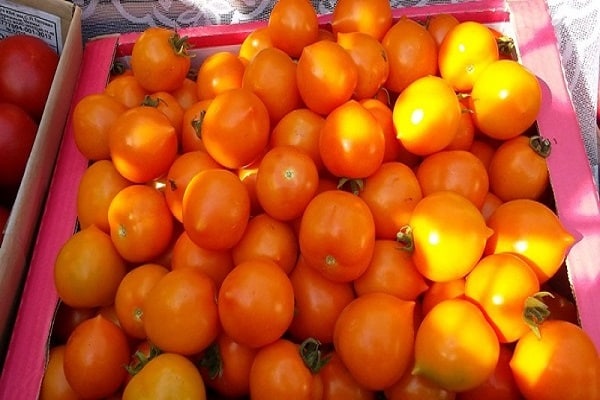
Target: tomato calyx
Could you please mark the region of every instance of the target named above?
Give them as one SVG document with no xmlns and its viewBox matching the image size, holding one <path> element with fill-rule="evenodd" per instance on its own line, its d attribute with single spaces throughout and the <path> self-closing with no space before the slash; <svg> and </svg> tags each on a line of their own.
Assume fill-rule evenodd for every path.
<svg viewBox="0 0 600 400">
<path fill-rule="evenodd" d="M 316 339 L 312 338 L 308 338 L 300 344 L 299 349 L 300 355 L 304 363 L 310 371 L 314 374 L 318 373 L 323 367 L 327 364 L 331 357 L 330 355 L 323 357 L 322 352 L 320 349 L 321 343 Z"/>
<path fill-rule="evenodd" d="M 534 151 L 539 155 L 544 158 L 546 158 L 550 155 L 551 151 L 551 142 L 550 140 L 539 135 L 533 135 L 529 140 L 529 144 Z"/>
<path fill-rule="evenodd" d="M 133 356 L 133 360 L 130 364 L 125 366 L 126 370 L 131 377 L 135 375 L 142 370 L 145 365 L 151 360 L 163 352 L 156 346 L 150 343 L 146 351 L 139 349 L 135 352 Z"/>
<path fill-rule="evenodd" d="M 406 226 L 401 227 L 399 231 L 397 232 L 396 237 L 396 241 L 401 245 L 400 249 L 410 252 L 414 251 L 414 242 L 412 228 L 408 225 L 404 225 Z"/>
<path fill-rule="evenodd" d="M 359 178 L 341 178 L 338 182 L 337 187 L 338 189 L 342 189 L 345 186 L 347 186 L 352 194 L 357 195 L 364 189 L 364 180 Z"/>
<path fill-rule="evenodd" d="M 111 78 L 112 77 L 122 75 L 127 69 L 126 65 L 124 63 L 117 61 L 115 61 L 112 65 L 110 71 Z"/>
<path fill-rule="evenodd" d="M 173 49 L 176 55 L 184 57 L 191 57 L 194 56 L 187 51 L 190 47 L 189 41 L 187 36 L 181 37 L 178 33 L 174 33 L 169 39 L 169 42 Z"/>
<path fill-rule="evenodd" d="M 162 102 L 166 104 L 160 97 L 153 97 L 150 95 L 145 95 L 141 105 L 144 106 L 152 107 L 157 108 L 161 103 Z"/>
<path fill-rule="evenodd" d="M 208 377 L 212 380 L 217 379 L 221 377 L 223 373 L 223 364 L 221 355 L 219 347 L 217 343 L 212 343 L 205 351 L 202 357 L 198 362 L 199 367 L 207 369 L 208 373 Z"/>
<path fill-rule="evenodd" d="M 498 35 L 496 41 L 498 46 L 498 50 L 501 55 L 506 56 L 512 58 L 516 58 L 516 47 L 513 39 L 505 35 Z"/>
<path fill-rule="evenodd" d="M 191 123 L 193 129 L 197 137 L 197 138 L 202 139 L 202 126 L 203 122 L 206 112 L 206 110 L 202 110 L 197 117 L 192 120 Z"/>
<path fill-rule="evenodd" d="M 543 302 L 543 298 L 548 296 L 553 297 L 555 296 L 551 293 L 546 291 L 541 291 L 529 297 L 525 300 L 523 312 L 523 320 L 534 333 L 536 337 L 541 338 L 539 327 L 550 315 L 549 307 Z"/>
</svg>

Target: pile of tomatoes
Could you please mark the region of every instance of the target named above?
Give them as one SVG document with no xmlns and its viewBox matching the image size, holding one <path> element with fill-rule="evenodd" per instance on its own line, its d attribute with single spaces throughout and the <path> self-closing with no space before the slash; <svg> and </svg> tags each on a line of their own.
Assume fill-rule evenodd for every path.
<svg viewBox="0 0 600 400">
<path fill-rule="evenodd" d="M 38 127 L 58 64 L 59 56 L 48 44 L 38 37 L 22 34 L 18 34 L 0 38 L 0 146 L 3 150 L 4 155 L 0 160 L 0 231 L 2 231 L 22 179 L 29 156 L 37 133 Z"/>
<path fill-rule="evenodd" d="M 139 35 L 124 73 L 112 76 L 104 92 L 86 96 L 75 106 L 72 117 L 75 144 L 91 162 L 80 182 L 77 198 L 79 230 L 62 246 L 54 265 L 55 284 L 61 300 L 54 325 L 48 364 L 41 389 L 41 398 L 140 398 L 365 399 L 600 399 L 600 359 L 592 341 L 577 324 L 576 308 L 552 286 L 575 239 L 553 212 L 546 160 L 551 145 L 534 128 L 542 97 L 536 76 L 511 57 L 510 41 L 485 24 L 439 13 L 422 22 L 406 17 L 394 19 L 388 0 L 339 0 L 327 26 L 320 25 L 310 1 L 278 0 L 265 26 L 250 33 L 237 51 L 214 51 L 193 70 L 190 41 L 165 28 L 150 28 Z"/>
</svg>

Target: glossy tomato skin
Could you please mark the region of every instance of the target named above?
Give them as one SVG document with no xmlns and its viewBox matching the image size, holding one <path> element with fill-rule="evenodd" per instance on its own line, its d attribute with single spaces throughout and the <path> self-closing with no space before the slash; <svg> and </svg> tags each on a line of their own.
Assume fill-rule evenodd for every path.
<svg viewBox="0 0 600 400">
<path fill-rule="evenodd" d="M 301 219 L 299 231 L 299 241 L 300 251 L 307 263 L 330 279 L 340 282 L 348 282 L 360 276 L 367 268 L 373 253 L 375 238 L 375 226 L 372 214 L 365 202 L 357 196 L 341 190 L 328 190 L 315 196 L 308 205 Z"/>
<path fill-rule="evenodd" d="M 336 351 L 327 354 L 328 360 L 324 367 L 319 372 L 323 387 L 323 400 L 376 400 L 376 392 L 368 389 L 361 385 L 356 380 L 348 370 L 340 358 Z"/>
<path fill-rule="evenodd" d="M 332 15 L 332 30 L 335 35 L 347 32 L 359 32 L 367 34 L 380 41 L 393 23 L 392 9 L 389 1 L 383 0 L 341 0 L 337 2 Z"/>
<path fill-rule="evenodd" d="M 196 366 L 187 358 L 181 355 L 174 353 L 164 353 L 155 357 L 147 364 L 134 376 L 131 379 L 125 387 L 122 398 L 124 400 L 135 400 L 145 398 L 150 398 L 158 400 L 166 400 L 172 398 L 206 400 L 206 391 L 204 382 Z"/>
<path fill-rule="evenodd" d="M 11 103 L 0 102 L 0 147 L 3 149 L 4 155 L 0 160 L 0 187 L 5 188 L 16 188 L 21 182 L 30 154 L 36 135 L 38 126 L 34 119 L 28 115 L 26 111 L 18 106 Z"/>
<path fill-rule="evenodd" d="M 38 37 L 18 34 L 4 38 L 0 42 L 0 101 L 10 102 L 22 108 L 37 122 L 41 118 L 59 60 L 58 54 L 46 43 Z"/>
<path fill-rule="evenodd" d="M 54 400 L 58 399 L 69 400 L 77 400 L 79 397 L 73 390 L 64 376 L 64 360 L 65 344 L 52 347 L 49 352 L 47 364 L 42 381 L 40 389 L 39 398 L 41 400 Z"/>
<path fill-rule="evenodd" d="M 310 45 L 318 40 L 318 34 L 319 24 L 316 11 L 310 2 L 299 0 L 281 0 L 276 2 L 269 16 L 267 25 L 270 38 L 273 46 L 284 51 L 292 58 L 298 58 L 305 47 Z"/>
</svg>

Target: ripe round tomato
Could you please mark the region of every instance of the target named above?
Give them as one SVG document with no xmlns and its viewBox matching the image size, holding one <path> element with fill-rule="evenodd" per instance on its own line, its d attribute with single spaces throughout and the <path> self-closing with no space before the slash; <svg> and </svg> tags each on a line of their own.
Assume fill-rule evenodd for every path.
<svg viewBox="0 0 600 400">
<path fill-rule="evenodd" d="M 295 299 L 295 310 L 293 320 L 288 330 L 292 337 L 300 342 L 312 337 L 325 345 L 333 342 L 333 333 L 336 320 L 343 308 L 353 300 L 355 296 L 351 282 L 335 282 L 325 277 L 313 268 L 307 265 L 301 256 L 289 276 L 293 287 Z"/>
<path fill-rule="evenodd" d="M 305 47 L 318 40 L 319 24 L 316 11 L 310 2 L 302 0 L 280 0 L 275 3 L 268 18 L 268 31 L 273 46 L 284 51 L 292 58 L 299 58 Z"/>
<path fill-rule="evenodd" d="M 16 105 L 9 103 L 0 102 L 0 145 L 4 153 L 0 160 L 0 187 L 13 189 L 19 187 L 36 137 L 38 126 L 32 117 L 29 116 L 25 110 Z"/>
<path fill-rule="evenodd" d="M 385 395 L 387 400 L 454 400 L 456 397 L 456 393 L 442 388 L 430 381 L 422 375 L 413 374 L 410 370 L 407 370 L 400 380 L 384 390 Z"/>
<path fill-rule="evenodd" d="M 447 81 L 457 92 L 468 92 L 472 89 L 473 84 L 488 65 L 499 59 L 499 51 L 495 36 L 487 26 L 481 23 L 473 21 L 464 21 L 448 31 L 438 49 L 438 63 L 440 76 Z"/>
<path fill-rule="evenodd" d="M 475 139 L 475 126 L 471 114 L 468 110 L 468 100 L 464 99 L 460 99 L 461 109 L 462 107 L 461 117 L 459 123 L 459 127 L 452 142 L 444 150 L 470 150 L 471 147 Z"/>
<path fill-rule="evenodd" d="M 323 400 L 376 400 L 376 392 L 367 389 L 358 383 L 348 370 L 341 360 L 337 352 L 333 351 L 326 355 L 328 362 L 320 369 L 319 374 L 322 382 L 323 390 Z"/>
<path fill-rule="evenodd" d="M 125 260 L 138 263 L 151 261 L 166 251 L 172 240 L 174 229 L 174 219 L 167 205 L 163 194 L 151 186 L 139 184 L 127 186 L 114 196 L 108 208 L 108 218 L 110 230 L 110 236 L 117 250 Z"/>
<path fill-rule="evenodd" d="M 348 282 L 357 278 L 366 270 L 373 254 L 375 238 L 375 226 L 371 212 L 365 202 L 357 196 L 341 190 L 328 190 L 316 195 L 306 208 L 301 220 L 299 230 L 299 246 L 302 255 L 310 266 L 317 269 L 329 279 L 340 282 Z"/>
<path fill-rule="evenodd" d="M 144 100 L 142 103 L 143 106 L 154 107 L 166 116 L 176 130 L 178 143 L 181 142 L 181 134 L 184 110 L 175 97 L 170 92 L 158 91 L 145 96 Z"/>
<path fill-rule="evenodd" d="M 39 395 L 39 400 L 55 400 L 59 399 L 68 400 L 76 400 L 80 398 L 73 390 L 66 379 L 64 373 L 64 360 L 65 344 L 51 347 L 47 357 L 47 363 L 42 380 Z"/>
<path fill-rule="evenodd" d="M 465 197 L 450 191 L 439 191 L 426 196 L 416 205 L 410 218 L 409 225 L 412 231 L 412 242 L 414 246 L 413 259 L 418 270 L 427 278 L 433 281 L 447 281 L 464 277 L 475 265 L 481 257 L 486 246 L 486 242 L 493 232 L 487 226 L 479 210 Z"/>
<path fill-rule="evenodd" d="M 249 62 L 253 59 L 255 55 L 265 48 L 272 47 L 273 43 L 270 36 L 268 26 L 257 28 L 250 32 L 243 40 L 238 51 L 238 55 L 240 58 Z"/>
<path fill-rule="evenodd" d="M 307 205 L 314 196 L 316 192 L 319 180 L 319 173 L 313 160 L 306 152 L 294 146 L 285 145 L 273 147 L 263 157 L 259 164 L 255 186 L 257 198 L 262 209 L 272 217 L 282 221 L 290 221 L 301 216 Z"/>
<path fill-rule="evenodd" d="M 390 2 L 386 0 L 338 0 L 333 10 L 331 24 L 332 32 L 339 37 L 339 33 L 354 32 L 359 32 L 367 34 L 378 40 L 382 39 L 384 35 L 392 25 L 392 10 Z"/>
<path fill-rule="evenodd" d="M 188 107 L 184 112 L 182 120 L 181 138 L 180 149 L 183 152 L 189 152 L 199 150 L 206 151 L 202 138 L 202 126 L 204 117 L 209 106 L 212 100 L 210 99 L 196 101 Z"/>
<path fill-rule="evenodd" d="M 162 353 L 152 359 L 136 374 L 131 379 L 124 388 L 122 400 L 135 400 L 143 398 L 164 399 L 170 398 L 187 399 L 206 400 L 206 391 L 204 382 L 196 366 L 187 358 L 181 355 L 174 353 Z"/>
<path fill-rule="evenodd" d="M 436 75 L 438 69 L 437 46 L 433 37 L 425 27 L 414 20 L 403 16 L 391 26 L 382 39 L 382 43 L 387 53 L 390 67 L 389 74 L 385 87 L 392 92 L 400 93 L 411 83 L 417 79 L 429 75 Z"/>
<path fill-rule="evenodd" d="M 121 103 L 128 108 L 131 108 L 139 106 L 143 103 L 145 96 L 151 92 L 143 88 L 135 77 L 130 74 L 124 74 L 116 77 L 109 81 L 103 92 Z"/>
<path fill-rule="evenodd" d="M 529 305 L 526 301 L 540 291 L 540 285 L 535 273 L 525 260 L 512 253 L 499 253 L 486 256 L 481 259 L 466 277 L 465 282 L 465 295 L 476 302 L 481 308 L 496 331 L 500 342 L 505 343 L 515 342 L 535 324 L 540 321 L 532 321 L 527 318 L 525 312 Z"/>
<path fill-rule="evenodd" d="M 349 100 L 352 96 L 358 82 L 358 68 L 349 53 L 339 43 L 328 40 L 320 40 L 304 48 L 297 62 L 297 83 L 300 95 L 305 105 L 313 111 L 321 115 L 327 115 L 334 109 Z"/>
<path fill-rule="evenodd" d="M 393 112 L 387 103 L 377 98 L 368 98 L 360 101 L 360 104 L 368 110 L 375 118 L 381 126 L 385 141 L 385 146 L 383 162 L 396 161 L 407 162 L 404 157 L 408 152 L 403 147 L 396 137 L 396 131 L 393 122 Z"/>
<path fill-rule="evenodd" d="M 227 51 L 218 51 L 207 56 L 199 66 L 196 78 L 197 94 L 199 100 L 213 99 L 217 95 L 231 89 L 240 88 L 242 84 L 243 75 L 246 67 L 243 61 L 234 53 Z"/>
<path fill-rule="evenodd" d="M 387 293 L 408 301 L 416 300 L 419 295 L 427 290 L 428 285 L 424 278 L 417 270 L 415 266 L 410 253 L 401 249 L 397 242 L 393 240 L 376 240 L 372 259 L 366 271 L 359 277 L 353 281 L 353 286 L 358 296 L 368 293 L 379 292 Z"/>
<path fill-rule="evenodd" d="M 451 391 L 462 391 L 471 389 L 483 383 L 494 371 L 499 357 L 500 347 L 495 331 L 489 324 L 484 315 L 477 306 L 468 300 L 462 299 L 451 299 L 442 301 L 433 307 L 425 316 L 416 332 L 414 349 L 415 365 L 413 369 L 413 374 L 420 375 L 442 388 Z"/>
<path fill-rule="evenodd" d="M 444 13 L 437 13 L 439 14 L 434 14 L 428 17 L 425 25 L 427 29 L 433 37 L 435 41 L 439 48 L 444 38 L 450 30 L 461 22 L 452 14 Z"/>
<path fill-rule="evenodd" d="M 129 362 L 130 352 L 127 336 L 117 325 L 102 316 L 98 315 L 81 323 L 76 327 L 66 343 L 63 362 L 64 374 L 67 381 L 80 398 L 104 398 L 115 393 L 125 381 L 127 373 L 123 366 Z"/>
<path fill-rule="evenodd" d="M 364 178 L 375 172 L 380 166 L 383 160 L 385 149 L 385 138 L 381 127 L 371 112 L 354 100 L 349 100 L 333 110 L 326 116 L 324 125 L 322 127 L 319 142 L 320 155 L 326 169 L 332 174 L 337 177 L 353 179 Z"/>
<path fill-rule="evenodd" d="M 565 259 L 567 253 L 575 241 L 575 237 L 570 233 L 566 229 L 553 211 L 545 205 L 537 201 L 526 199 L 517 199 L 500 204 L 488 219 L 487 224 L 494 231 L 486 243 L 485 255 L 504 252 L 513 252 L 522 255 L 534 270 L 541 285 L 557 272 Z"/>
<path fill-rule="evenodd" d="M 221 324 L 224 331 L 235 341 L 253 348 L 257 348 L 273 342 L 282 337 L 292 321 L 294 310 L 294 300 L 293 287 L 287 274 L 275 262 L 264 260 L 253 260 L 240 263 L 226 276 L 218 293 L 218 307 Z"/>
<path fill-rule="evenodd" d="M 51 336 L 52 343 L 59 344 L 64 344 L 76 326 L 88 319 L 95 316 L 97 313 L 97 308 L 82 307 L 72 307 L 61 301 L 58 305 L 54 318 Z"/>
<path fill-rule="evenodd" d="M 178 146 L 176 129 L 162 112 L 153 107 L 139 106 L 130 109 L 119 115 L 110 128 L 108 142 L 111 158 L 117 170 L 127 179 L 136 183 L 145 183 L 156 179 L 165 174 L 177 155 Z"/>
<path fill-rule="evenodd" d="M 79 151 L 89 160 L 97 160 L 110 159 L 110 152 L 108 141 L 110 128 L 120 114 L 121 116 L 128 108 L 116 99 L 104 93 L 97 93 L 88 95 L 78 101 L 73 110 L 72 117 L 73 140 Z"/>
<path fill-rule="evenodd" d="M 468 151 L 464 150 L 444 150 L 431 154 L 425 157 L 419 165 L 416 171 L 416 175 L 422 190 L 424 196 L 442 190 L 446 190 L 453 191 L 464 196 L 474 204 L 477 208 L 481 207 L 489 188 L 489 179 L 487 170 L 479 158 Z"/>
<path fill-rule="evenodd" d="M 21 34 L 17 34 L 0 39 L 0 102 L 9 102 L 25 110 L 37 124 L 42 115 L 59 61 L 59 56 L 48 44 L 38 37 Z"/>
<path fill-rule="evenodd" d="M 274 47 L 269 47 L 259 52 L 246 67 L 242 82 L 242 87 L 249 89 L 261 99 L 267 108 L 270 116 L 272 125 L 275 125 L 284 115 L 293 110 L 300 107 L 302 103 L 296 82 L 296 63 L 289 55 L 282 50 Z"/>
<path fill-rule="evenodd" d="M 126 266 L 125 262 L 118 252 L 108 234 L 102 231 L 94 225 L 79 230 L 65 242 L 59 251 L 54 264 L 54 282 L 58 294 L 62 301 L 72 307 L 90 308 L 104 306 L 112 304 L 119 284 L 126 272 Z"/>
<path fill-rule="evenodd" d="M 77 214 L 80 227 L 84 228 L 91 225 L 95 225 L 106 233 L 110 232 L 108 217 L 108 209 L 111 201 L 118 192 L 128 186 L 132 183 L 119 174 L 114 165 L 110 160 L 100 160 L 91 164 L 83 173 L 79 182 L 77 194 Z"/>
<path fill-rule="evenodd" d="M 337 43 L 347 50 L 354 61 L 357 67 L 358 74 L 356 87 L 354 91 L 354 98 L 358 100 L 374 97 L 384 84 L 389 74 L 389 63 L 385 49 L 379 40 L 367 33 L 355 31 L 353 32 L 339 32 L 337 35 Z"/>
<path fill-rule="evenodd" d="M 173 30 L 161 27 L 149 27 L 142 32 L 133 45 L 130 63 L 133 75 L 143 88 L 151 92 L 165 91 L 169 92 L 181 86 L 189 71 L 191 63 L 190 57 L 187 51 L 189 45 L 185 37 L 181 37 Z"/>
<path fill-rule="evenodd" d="M 181 268 L 167 272 L 158 279 L 145 295 L 143 303 L 143 324 L 148 340 L 164 351 L 187 355 L 196 354 L 205 349 L 216 339 L 219 331 L 219 319 L 216 301 L 216 285 L 208 275 L 196 268 Z"/>
<path fill-rule="evenodd" d="M 170 92 L 177 101 L 183 110 L 187 110 L 190 106 L 199 100 L 197 93 L 197 86 L 195 81 L 191 78 L 187 76 L 180 87 Z"/>
<path fill-rule="evenodd" d="M 399 380 L 410 365 L 413 352 L 414 330 L 414 302 L 405 301 L 389 294 L 381 293 L 369 293 L 358 297 L 346 306 L 339 316 L 334 329 L 334 346 L 341 359 L 358 383 L 371 390 L 382 390 Z"/>
<path fill-rule="evenodd" d="M 115 295 L 114 304 L 115 312 L 121 327 L 129 336 L 140 339 L 146 339 L 146 332 L 144 326 L 144 302 L 148 293 L 154 286 L 169 270 L 161 265 L 151 263 L 147 263 L 136 267 L 129 271 L 122 279 Z"/>
<path fill-rule="evenodd" d="M 555 320 L 548 320 L 541 324 L 539 337 L 532 331 L 528 332 L 517 342 L 510 363 L 510 368 L 520 391 L 526 398 L 537 399 L 594 399 L 600 397 L 600 361 L 596 347 L 588 335 L 579 326 L 565 321 Z"/>
<path fill-rule="evenodd" d="M 549 173 L 546 158 L 550 151 L 550 145 L 548 140 L 538 136 L 530 137 L 520 135 L 514 138 L 504 141 L 496 150 L 490 162 L 489 170 L 490 190 L 503 201 L 513 200 L 519 198 L 525 198 L 533 200 L 539 200 L 549 187 Z"/>
<path fill-rule="evenodd" d="M 247 189 L 234 173 L 224 169 L 207 169 L 199 173 L 189 182 L 183 198 L 182 208 L 183 226 L 192 241 L 201 247 L 214 250 L 223 250 L 232 248 L 241 238 L 246 228 L 250 215 L 250 201 Z"/>
<path fill-rule="evenodd" d="M 465 293 L 465 278 L 461 278 L 442 282 L 431 282 L 428 288 L 424 293 L 421 302 L 421 306 L 423 315 L 426 315 L 435 305 L 444 300 L 463 297 Z"/>
<path fill-rule="evenodd" d="M 396 100 L 393 109 L 393 120 L 397 133 L 397 137 L 405 148 L 410 152 L 422 156 L 434 153 L 443 149 L 451 143 L 456 135 L 460 125 L 461 113 L 461 106 L 454 91 L 445 80 L 436 76 L 425 76 L 410 83 L 400 94 Z"/>
<path fill-rule="evenodd" d="M 208 106 L 202 122 L 202 139 L 208 153 L 218 162 L 227 168 L 240 168 L 251 163 L 263 153 L 268 143 L 270 130 L 270 116 L 267 108 L 260 98 L 250 90 L 245 88 L 230 90 L 217 95 Z"/>
<path fill-rule="evenodd" d="M 537 76 L 516 61 L 499 59 L 488 65 L 474 82 L 470 97 L 470 107 L 475 125 L 484 134 L 495 139 L 506 140 L 518 136 L 531 127 L 538 115 L 541 105 L 542 94 L 540 85 Z"/>
<path fill-rule="evenodd" d="M 488 192 L 485 196 L 482 204 L 480 210 L 486 222 L 493 213 L 498 206 L 504 202 L 492 192 Z"/>
</svg>

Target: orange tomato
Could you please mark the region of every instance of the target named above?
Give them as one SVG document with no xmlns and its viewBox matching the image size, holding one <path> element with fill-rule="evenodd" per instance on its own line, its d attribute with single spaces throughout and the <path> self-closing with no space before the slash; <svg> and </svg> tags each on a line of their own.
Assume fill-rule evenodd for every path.
<svg viewBox="0 0 600 400">
<path fill-rule="evenodd" d="M 211 103 L 213 99 L 207 99 L 205 100 L 197 101 L 190 105 L 184 112 L 182 119 L 180 151 L 185 152 L 200 150 L 206 151 L 202 138 L 202 124 L 208 107 Z"/>
<path fill-rule="evenodd" d="M 316 12 L 311 2 L 303 0 L 278 0 L 273 7 L 269 16 L 267 23 L 268 31 L 273 46 L 284 51 L 292 58 L 298 58 L 305 48 L 318 40 L 319 30 L 319 24 Z"/>
<path fill-rule="evenodd" d="M 264 26 L 256 29 L 250 32 L 243 40 L 238 51 L 238 56 L 243 59 L 249 62 L 254 58 L 254 56 L 264 49 L 273 46 L 273 43 L 270 36 L 268 27 Z"/>
<path fill-rule="evenodd" d="M 421 300 L 422 314 L 426 315 L 435 305 L 444 300 L 463 297 L 465 293 L 465 278 L 457 278 L 459 279 L 441 282 L 431 282 L 428 288 L 424 293 Z"/>
<path fill-rule="evenodd" d="M 133 108 L 141 105 L 146 95 L 151 92 L 145 89 L 144 89 L 133 75 L 129 74 L 123 74 L 125 75 L 120 75 L 110 80 L 104 90 L 103 93 L 115 99 L 121 103 L 127 108 Z"/>
<path fill-rule="evenodd" d="M 80 398 L 74 390 L 71 387 L 66 379 L 64 372 L 64 362 L 65 344 L 51 347 L 48 354 L 47 363 L 42 380 L 40 389 L 39 398 L 41 400 L 56 400 L 60 399 L 67 400 L 76 400 Z"/>
<path fill-rule="evenodd" d="M 384 391 L 387 400 L 453 400 L 457 397 L 455 392 L 444 389 L 433 383 L 423 376 L 414 374 L 409 369 L 402 377 L 401 379 L 388 388 L 387 387 Z"/>
<path fill-rule="evenodd" d="M 461 22 L 452 14 L 444 13 L 439 13 L 431 15 L 427 19 L 425 25 L 427 29 L 433 37 L 439 48 L 444 38 L 450 30 Z"/>
<path fill-rule="evenodd" d="M 199 100 L 213 99 L 217 95 L 231 89 L 242 87 L 242 81 L 245 70 L 245 65 L 237 55 L 229 51 L 218 51 L 211 54 L 204 59 L 199 66 L 196 78 L 197 92 L 197 96 Z"/>
<path fill-rule="evenodd" d="M 392 9 L 389 1 L 385 0 L 338 0 L 335 5 L 332 14 L 331 26 L 333 33 L 339 37 L 339 33 L 354 32 L 358 32 L 365 33 L 378 40 L 382 39 L 384 35 L 392 25 L 393 21 Z"/>
</svg>

